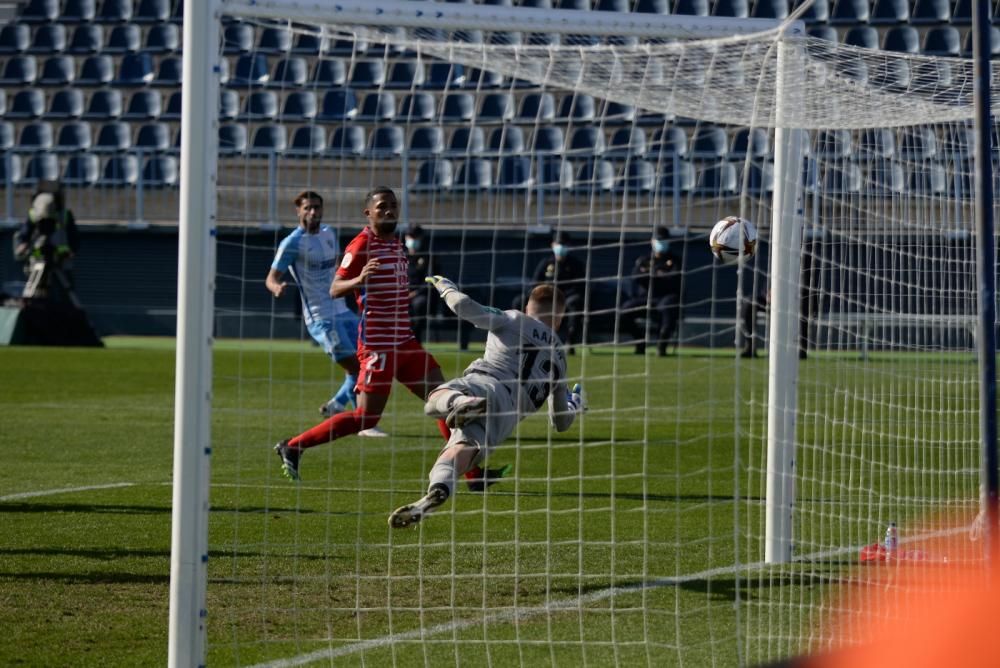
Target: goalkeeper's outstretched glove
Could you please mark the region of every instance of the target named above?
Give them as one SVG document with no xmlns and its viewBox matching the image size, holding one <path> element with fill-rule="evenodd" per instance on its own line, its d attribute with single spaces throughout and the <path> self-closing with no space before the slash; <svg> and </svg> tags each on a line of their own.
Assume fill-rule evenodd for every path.
<svg viewBox="0 0 1000 668">
<path fill-rule="evenodd" d="M 440 275 L 426 276 L 425 281 L 433 286 L 439 293 L 442 297 L 446 296 L 449 292 L 458 291 L 458 289 L 454 282 Z"/>
<path fill-rule="evenodd" d="M 567 399 L 567 405 L 569 409 L 569 412 L 575 415 L 586 411 L 587 407 L 583 399 L 582 388 L 580 384 L 576 384 L 573 388 Z"/>
</svg>

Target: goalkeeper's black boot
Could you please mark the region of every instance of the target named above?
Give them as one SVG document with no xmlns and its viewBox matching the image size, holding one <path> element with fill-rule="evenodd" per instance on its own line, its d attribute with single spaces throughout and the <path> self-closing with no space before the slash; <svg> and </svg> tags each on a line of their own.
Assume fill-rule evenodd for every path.
<svg viewBox="0 0 1000 668">
<path fill-rule="evenodd" d="M 400 507 L 391 514 L 388 520 L 389 526 L 393 528 L 405 528 L 420 522 L 425 516 L 447 501 L 449 494 L 448 488 L 441 484 L 433 484 L 425 496 L 415 503 Z"/>
<path fill-rule="evenodd" d="M 294 481 L 301 480 L 298 472 L 299 462 L 302 452 L 300 449 L 289 446 L 288 440 L 284 440 L 274 446 L 274 450 L 282 460 L 282 471 L 285 476 Z"/>
<path fill-rule="evenodd" d="M 483 492 L 489 487 L 499 482 L 504 478 L 508 476 L 513 467 L 510 463 L 503 466 L 495 468 L 489 468 L 482 470 L 481 477 L 471 478 L 467 478 L 467 486 L 470 491 L 479 493 Z"/>
</svg>

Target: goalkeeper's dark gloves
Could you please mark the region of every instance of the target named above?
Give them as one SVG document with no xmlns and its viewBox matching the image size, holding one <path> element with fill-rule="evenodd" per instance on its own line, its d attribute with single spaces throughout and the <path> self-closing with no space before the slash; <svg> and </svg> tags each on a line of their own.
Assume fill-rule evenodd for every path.
<svg viewBox="0 0 1000 668">
<path fill-rule="evenodd" d="M 433 275 L 425 278 L 425 281 L 433 286 L 439 293 L 444 298 L 449 292 L 457 292 L 458 289 L 454 282 L 440 275 Z"/>
</svg>

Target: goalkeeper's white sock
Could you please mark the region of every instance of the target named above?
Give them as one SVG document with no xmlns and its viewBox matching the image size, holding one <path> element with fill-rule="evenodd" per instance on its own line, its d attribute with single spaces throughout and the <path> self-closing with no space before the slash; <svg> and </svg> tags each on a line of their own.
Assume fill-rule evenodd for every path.
<svg viewBox="0 0 1000 668">
<path fill-rule="evenodd" d="M 430 417 L 441 418 L 447 417 L 453 406 L 456 401 L 464 396 L 462 393 L 454 390 L 438 390 L 433 393 L 426 403 L 424 409 L 426 415 Z"/>
<path fill-rule="evenodd" d="M 439 459 L 433 467 L 429 475 L 429 488 L 435 485 L 441 485 L 447 488 L 449 497 L 453 494 L 456 480 L 456 473 L 455 464 L 453 459 L 441 460 Z"/>
</svg>

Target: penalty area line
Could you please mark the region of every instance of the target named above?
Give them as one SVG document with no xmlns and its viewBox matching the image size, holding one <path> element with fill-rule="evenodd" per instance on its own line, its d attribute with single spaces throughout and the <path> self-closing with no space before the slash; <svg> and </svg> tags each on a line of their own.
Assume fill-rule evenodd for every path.
<svg viewBox="0 0 1000 668">
<path fill-rule="evenodd" d="M 118 488 L 130 487 L 138 484 L 133 482 L 122 482 L 118 483 L 114 483 L 65 488 L 52 489 L 18 493 L 0 496 L 0 502 L 55 495 Z"/>
</svg>

